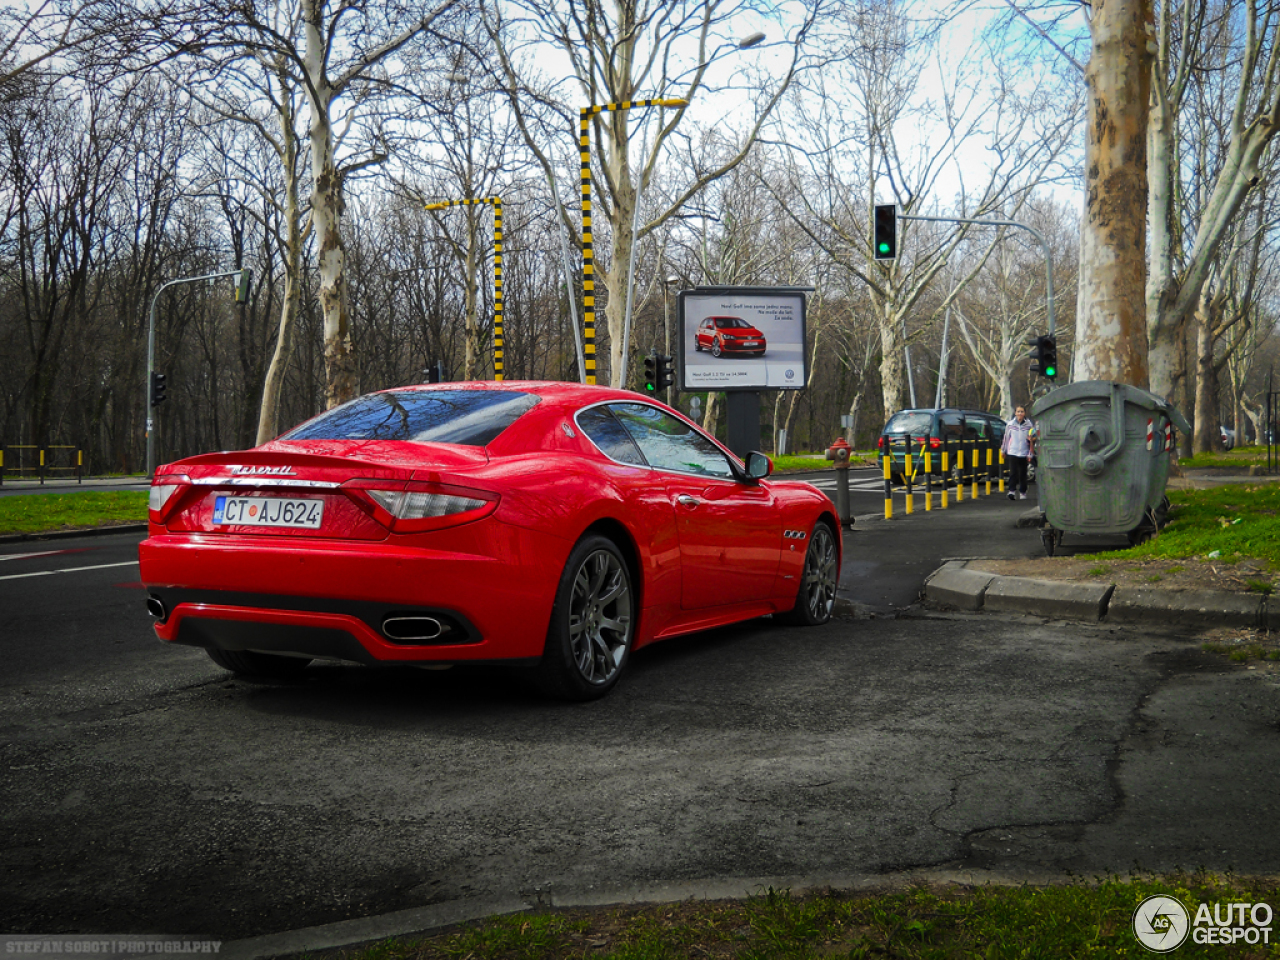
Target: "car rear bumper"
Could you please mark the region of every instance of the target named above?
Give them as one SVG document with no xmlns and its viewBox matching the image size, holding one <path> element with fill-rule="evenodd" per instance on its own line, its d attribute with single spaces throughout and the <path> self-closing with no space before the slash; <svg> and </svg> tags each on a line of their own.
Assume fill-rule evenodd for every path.
<svg viewBox="0 0 1280 960">
<path fill-rule="evenodd" d="M 570 544 L 503 524 L 488 524 L 486 554 L 402 545 L 313 541 L 304 546 L 292 537 L 287 543 L 267 537 L 243 538 L 158 534 L 140 544 L 140 572 L 153 612 L 161 613 L 154 630 L 163 641 L 192 645 L 336 659 L 366 664 L 393 663 L 531 660 L 541 656 L 557 584 Z M 407 640 L 397 636 L 406 632 L 386 621 L 399 618 L 434 619 L 444 628 L 436 636 Z"/>
</svg>

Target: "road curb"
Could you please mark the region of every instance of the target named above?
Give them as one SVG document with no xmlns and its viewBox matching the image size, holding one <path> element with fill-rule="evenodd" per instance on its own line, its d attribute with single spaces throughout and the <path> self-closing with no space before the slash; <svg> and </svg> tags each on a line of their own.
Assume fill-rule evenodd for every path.
<svg viewBox="0 0 1280 960">
<path fill-rule="evenodd" d="M 1107 621 L 1112 622 L 1176 622 L 1181 625 L 1200 627 L 1228 626 L 1232 627 L 1267 628 L 1268 621 L 1267 598 L 1260 594 L 1242 594 L 1201 590 L 1176 591 L 1139 587 L 1117 587 L 1107 610 Z"/>
<path fill-rule="evenodd" d="M 357 948 L 391 938 L 426 936 L 453 925 L 526 911 L 576 908 L 629 907 L 692 901 L 741 901 L 774 890 L 800 896 L 837 891 L 895 891 L 922 884 L 1023 886 L 1073 882 L 1075 878 L 1059 872 L 1011 873 L 952 864 L 874 875 L 828 875 L 706 879 L 605 888 L 535 890 L 521 895 L 448 902 L 380 915 L 222 943 L 217 955 L 220 960 L 266 960 L 330 950 Z"/>
<path fill-rule="evenodd" d="M 144 522 L 116 525 L 40 532 L 0 535 L 0 544 L 76 538 L 129 533 L 146 533 L 149 525 Z"/>
<path fill-rule="evenodd" d="M 1206 590 L 1181 590 L 1126 586 L 1109 583 L 1088 584 L 1004 576 L 968 569 L 966 560 L 950 560 L 924 581 L 924 601 L 933 605 L 957 610 L 1024 614 L 1049 618 L 1114 623 L 1188 626 L 1193 628 L 1228 627 L 1268 629 L 1273 622 L 1280 627 L 1280 614 L 1270 614 L 1267 596 Z"/>
<path fill-rule="evenodd" d="M 983 607 L 992 611 L 1022 613 L 1048 617 L 1100 621 L 1108 609 L 1108 601 L 1116 587 L 1112 584 L 1081 584 L 997 575 L 988 587 L 983 597 Z"/>
<path fill-rule="evenodd" d="M 969 611 L 982 609 L 988 587 L 997 577 L 993 574 L 967 569 L 965 560 L 953 560 L 946 563 L 926 579 L 924 589 L 926 599 L 942 605 Z"/>
</svg>

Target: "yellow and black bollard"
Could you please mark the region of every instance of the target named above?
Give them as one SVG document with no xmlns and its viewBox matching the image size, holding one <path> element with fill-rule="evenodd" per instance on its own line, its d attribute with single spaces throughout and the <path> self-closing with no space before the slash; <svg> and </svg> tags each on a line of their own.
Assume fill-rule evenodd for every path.
<svg viewBox="0 0 1280 960">
<path fill-rule="evenodd" d="M 1002 448 L 998 454 L 998 489 L 1001 494 L 1005 493 L 1006 489 L 1006 476 L 1005 465 L 1006 459 Z"/>
<path fill-rule="evenodd" d="M 913 481 L 912 458 L 910 440 L 906 439 L 904 443 L 905 447 L 904 460 L 905 502 L 905 514 L 910 515 L 914 514 L 913 491 Z"/>
<path fill-rule="evenodd" d="M 961 441 L 956 454 L 957 461 L 956 468 L 957 473 L 956 482 L 955 499 L 957 504 L 962 503 L 964 499 L 965 467 L 965 453 L 963 445 L 963 441 Z"/>
<path fill-rule="evenodd" d="M 892 441 L 887 444 L 887 451 L 883 458 L 884 498 L 884 511 L 886 520 L 892 519 L 891 461 L 892 457 Z"/>
<path fill-rule="evenodd" d="M 925 503 L 925 512 L 932 512 L 932 453 L 927 449 L 923 451 L 924 466 L 926 482 Z"/>
<path fill-rule="evenodd" d="M 970 478 L 971 488 L 971 498 L 975 501 L 979 498 L 979 473 L 981 465 L 981 459 L 978 438 L 972 439 L 971 462 L 971 474 Z"/>
<path fill-rule="evenodd" d="M 949 445 L 947 441 L 944 441 L 941 456 L 941 508 L 945 510 L 949 508 L 949 495 L 948 491 L 949 471 Z"/>
</svg>

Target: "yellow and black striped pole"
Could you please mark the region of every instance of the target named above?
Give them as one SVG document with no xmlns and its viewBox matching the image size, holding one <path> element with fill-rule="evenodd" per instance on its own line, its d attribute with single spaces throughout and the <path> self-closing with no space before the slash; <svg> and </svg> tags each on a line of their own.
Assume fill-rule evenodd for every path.
<svg viewBox="0 0 1280 960">
<path fill-rule="evenodd" d="M 925 494 L 925 512 L 932 512 L 932 452 L 925 447 L 922 451 L 924 463 L 926 491 Z"/>
<path fill-rule="evenodd" d="M 886 520 L 892 519 L 893 512 L 892 503 L 891 470 L 892 448 L 891 441 L 883 458 L 884 500 L 884 511 Z"/>
<path fill-rule="evenodd" d="M 948 493 L 948 489 L 950 465 L 949 441 L 944 441 L 941 454 L 941 507 L 944 511 L 949 508 Z"/>
<path fill-rule="evenodd" d="M 914 514 L 913 481 L 913 461 L 909 438 L 904 443 L 905 448 L 904 459 L 905 499 L 905 514 L 910 515 Z"/>
<path fill-rule="evenodd" d="M 981 465 L 981 453 L 978 439 L 975 437 L 972 442 L 971 461 L 971 498 L 975 501 L 979 498 L 979 472 Z"/>
<path fill-rule="evenodd" d="M 454 206 L 492 204 L 494 209 L 494 330 L 493 334 L 494 350 L 494 381 L 504 381 L 504 323 L 503 300 L 502 259 L 502 199 L 496 195 L 484 198 L 434 203 L 426 205 L 425 209 L 429 211 L 439 210 Z"/>
<path fill-rule="evenodd" d="M 591 105 L 580 110 L 579 145 L 580 154 L 583 268 L 584 339 L 583 347 L 585 382 L 594 385 L 596 380 L 594 264 L 591 195 L 590 142 L 590 119 L 602 112 L 626 111 L 636 107 L 681 107 L 687 105 L 687 100 L 676 98 L 659 98 L 616 102 L 600 105 Z"/>
</svg>

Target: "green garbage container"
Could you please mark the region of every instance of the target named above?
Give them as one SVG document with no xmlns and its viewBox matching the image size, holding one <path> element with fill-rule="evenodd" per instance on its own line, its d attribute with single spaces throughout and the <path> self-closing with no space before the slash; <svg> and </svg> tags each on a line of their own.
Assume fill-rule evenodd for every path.
<svg viewBox="0 0 1280 960">
<path fill-rule="evenodd" d="M 1165 523 L 1168 505 L 1165 492 L 1170 467 L 1176 454 L 1176 430 L 1190 431 L 1187 421 L 1168 402 L 1141 388 L 1108 381 L 1084 381 L 1057 388 L 1034 403 L 1030 413 L 1037 430 L 1037 482 L 1043 519 L 1042 540 L 1050 557 L 1064 534 L 1126 534 L 1132 544 L 1143 541 Z"/>
</svg>

